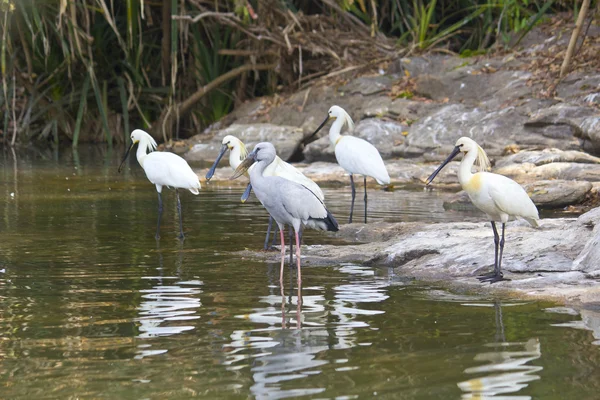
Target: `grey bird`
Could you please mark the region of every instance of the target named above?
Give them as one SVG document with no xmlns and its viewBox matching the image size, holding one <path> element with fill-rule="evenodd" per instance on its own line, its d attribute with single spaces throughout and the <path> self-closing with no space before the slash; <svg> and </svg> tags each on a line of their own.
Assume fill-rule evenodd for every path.
<svg viewBox="0 0 600 400">
<path fill-rule="evenodd" d="M 235 179 L 242 175 L 255 163 L 257 164 L 249 172 L 251 184 L 256 196 L 279 226 L 281 243 L 281 258 L 280 283 L 283 283 L 283 274 L 285 253 L 284 236 L 283 232 L 285 225 L 293 226 L 295 233 L 297 268 L 297 276 L 298 284 L 301 285 L 301 253 L 299 237 L 299 232 L 302 224 L 311 228 L 330 231 L 339 231 L 338 223 L 315 193 L 301 184 L 276 176 L 263 176 L 263 171 L 272 163 L 276 156 L 276 149 L 271 143 L 263 142 L 256 145 L 253 150 L 236 169 L 231 179 Z"/>
</svg>

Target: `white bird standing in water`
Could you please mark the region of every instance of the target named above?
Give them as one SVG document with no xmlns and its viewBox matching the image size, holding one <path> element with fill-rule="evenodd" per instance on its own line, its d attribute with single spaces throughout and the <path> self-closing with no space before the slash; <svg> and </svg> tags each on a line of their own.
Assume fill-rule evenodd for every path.
<svg viewBox="0 0 600 400">
<path fill-rule="evenodd" d="M 299 237 L 299 232 L 302 224 L 312 228 L 333 231 L 338 231 L 338 223 L 314 192 L 305 186 L 278 176 L 267 176 L 263 173 L 275 159 L 276 151 L 272 143 L 264 142 L 256 145 L 254 149 L 242 162 L 236 169 L 231 179 L 235 179 L 243 174 L 255 163 L 257 164 L 249 171 L 251 183 L 256 196 L 279 226 L 281 243 L 281 258 L 280 283 L 283 284 L 283 274 L 285 251 L 283 230 L 286 224 L 292 226 L 295 232 L 297 269 L 298 284 L 301 285 L 301 253 Z"/>
<path fill-rule="evenodd" d="M 304 175 L 292 165 L 284 161 L 279 157 L 275 155 L 275 159 L 264 169 L 263 176 L 278 176 L 300 184 L 311 190 L 323 203 L 324 199 L 324 194 L 318 185 L 313 181 Z M 226 152 L 230 149 L 229 160 L 229 164 L 234 171 L 248 155 L 246 148 L 243 142 L 233 135 L 228 135 L 223 138 L 221 150 L 214 163 L 206 174 L 207 182 L 211 179 L 220 161 Z M 270 215 L 269 223 L 264 245 L 265 251 L 268 247 L 268 245 L 273 218 Z M 249 184 L 242 197 L 242 202 L 246 201 L 252 188 L 252 184 Z M 255 167 L 253 165 L 250 170 Z"/>
<path fill-rule="evenodd" d="M 160 224 L 163 210 L 163 206 L 161 194 L 163 186 L 175 188 L 177 199 L 177 206 L 179 217 L 180 233 L 179 238 L 184 239 L 182 223 L 182 209 L 178 189 L 186 189 L 197 196 L 201 187 L 198 177 L 193 171 L 185 160 L 178 155 L 168 152 L 156 152 L 157 143 L 149 134 L 142 130 L 136 129 L 131 134 L 131 144 L 126 153 L 119 167 L 118 171 L 120 172 L 125 161 L 134 145 L 139 143 L 136 155 L 140 165 L 144 170 L 149 181 L 155 185 L 158 193 L 158 218 L 156 236 L 157 241 L 160 237 Z"/>
<path fill-rule="evenodd" d="M 335 154 L 338 164 L 349 173 L 352 191 L 352 200 L 349 219 L 349 223 L 352 223 L 354 205 L 356 192 L 354 183 L 353 174 L 359 174 L 364 176 L 364 204 L 365 208 L 364 215 L 364 222 L 367 223 L 367 191 L 366 180 L 367 176 L 373 177 L 380 185 L 386 185 L 390 183 L 390 178 L 379 152 L 372 144 L 363 139 L 357 137 L 346 135 L 341 135 L 341 130 L 346 123 L 350 132 L 353 128 L 354 124 L 351 118 L 343 108 L 334 105 L 329 109 L 327 118 L 323 122 L 311 136 L 316 135 L 330 119 L 336 119 L 330 128 L 329 135 L 330 141 L 335 149 Z"/>
<path fill-rule="evenodd" d="M 495 252 L 495 259 L 494 270 L 491 274 L 480 276 L 478 280 L 492 283 L 504 280 L 501 270 L 501 263 L 505 238 L 505 226 L 509 219 L 519 217 L 524 219 L 534 227 L 538 226 L 539 213 L 536 207 L 523 188 L 516 182 L 502 175 L 484 172 L 490 165 L 489 160 L 485 152 L 476 142 L 469 138 L 463 137 L 458 140 L 452 153 L 431 175 L 425 183 L 429 184 L 448 162 L 461 152 L 465 154 L 459 168 L 458 177 L 460 184 L 476 207 L 488 215 L 494 232 Z M 496 228 L 495 222 L 502 222 L 502 237 L 500 238 Z M 474 174 L 470 171 L 476 160 L 481 171 Z"/>
</svg>

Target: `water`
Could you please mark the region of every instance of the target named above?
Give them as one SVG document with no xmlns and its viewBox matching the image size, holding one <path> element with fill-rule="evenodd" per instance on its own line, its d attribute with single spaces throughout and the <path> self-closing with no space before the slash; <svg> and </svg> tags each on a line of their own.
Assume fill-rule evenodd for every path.
<svg viewBox="0 0 600 400">
<path fill-rule="evenodd" d="M 475 399 L 482 398 L 531 399 L 597 398 L 600 379 L 598 342 L 588 327 L 598 325 L 598 314 L 587 311 L 584 317 L 551 303 L 484 298 L 452 293 L 423 283 L 406 281 L 387 270 L 351 264 L 304 268 L 301 308 L 294 277 L 287 270 L 284 288 L 278 284 L 278 264 L 244 259 L 236 251 L 261 248 L 267 216 L 255 203 L 239 205 L 242 188 L 222 189 L 204 188 L 199 196 L 183 193 L 185 243 L 176 240 L 177 219 L 173 193 L 166 191 L 161 244 L 155 242 L 156 194 L 135 162 L 122 176 L 115 173 L 120 153 L 106 154 L 97 149 L 79 154 L 24 153 L 14 157 L 8 149 L 3 153 L 0 188 L 2 200 L 0 245 L 0 398 L 23 399 L 37 398 L 228 399 L 326 398 Z M 444 212 L 442 205 L 445 194 L 419 191 L 388 192 L 370 191 L 372 220 L 480 220 L 476 212 Z M 326 194 L 331 210 L 342 221 L 346 219 L 349 197 L 346 189 L 327 189 Z M 340 243 L 339 239 L 315 231 L 306 235 L 306 243 Z"/>
</svg>

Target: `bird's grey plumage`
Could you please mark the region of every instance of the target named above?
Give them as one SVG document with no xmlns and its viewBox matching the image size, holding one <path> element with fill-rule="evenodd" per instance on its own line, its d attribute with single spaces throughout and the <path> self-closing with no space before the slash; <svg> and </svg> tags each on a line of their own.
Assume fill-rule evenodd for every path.
<svg viewBox="0 0 600 400">
<path fill-rule="evenodd" d="M 295 233 L 298 286 L 301 282 L 300 242 L 298 234 L 302 224 L 314 228 L 333 231 L 338 231 L 337 221 L 328 211 L 323 203 L 310 189 L 298 183 L 276 176 L 263 176 L 264 169 L 275 160 L 276 152 L 274 146 L 266 141 L 256 145 L 253 151 L 242 162 L 236 169 L 232 179 L 240 176 L 256 162 L 250 173 L 251 184 L 256 196 L 277 223 L 280 229 L 281 251 L 280 284 L 283 284 L 283 276 L 285 252 L 283 229 L 286 224 L 293 226 Z"/>
<path fill-rule="evenodd" d="M 317 229 L 338 231 L 336 221 L 316 195 L 305 186 L 280 177 L 262 175 L 263 170 L 274 160 L 276 153 L 275 149 L 271 143 L 263 142 L 255 146 L 257 164 L 250 172 L 250 177 L 253 189 L 258 199 L 280 226 L 285 225 L 292 225 L 297 232 L 301 224 Z"/>
</svg>

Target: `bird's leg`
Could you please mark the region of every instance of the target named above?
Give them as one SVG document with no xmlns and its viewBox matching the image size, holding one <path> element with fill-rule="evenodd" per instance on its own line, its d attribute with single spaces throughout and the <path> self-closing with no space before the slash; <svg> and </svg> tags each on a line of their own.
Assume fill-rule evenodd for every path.
<svg viewBox="0 0 600 400">
<path fill-rule="evenodd" d="M 278 231 L 279 231 L 279 227 L 276 223 L 275 226 L 275 231 L 273 235 L 273 238 L 271 244 L 271 248 L 275 245 Z"/>
<path fill-rule="evenodd" d="M 293 246 L 293 242 L 294 238 L 293 233 L 292 226 L 290 226 L 289 229 L 290 248 L 290 260 L 289 265 L 291 269 L 293 266 L 293 251 L 294 253 Z"/>
<path fill-rule="evenodd" d="M 273 220 L 272 216 L 269 216 L 268 230 L 267 231 L 265 240 L 263 250 L 266 251 L 269 249 L 269 242 L 270 236 Z"/>
<path fill-rule="evenodd" d="M 301 278 L 301 256 L 300 241 L 298 232 L 296 230 L 295 234 L 296 244 L 296 251 L 297 271 L 297 280 L 299 289 L 300 291 L 300 286 L 302 281 Z M 301 298 L 299 297 L 298 301 L 301 302 Z"/>
<path fill-rule="evenodd" d="M 182 224 L 182 210 L 180 198 L 179 194 L 178 189 L 175 189 L 176 193 L 177 201 L 177 207 L 179 219 L 179 223 L 180 229 L 179 239 L 184 239 L 184 236 Z"/>
<path fill-rule="evenodd" d="M 497 266 L 497 274 L 501 276 L 502 276 L 501 267 L 502 258 L 504 245 L 505 241 L 505 225 L 506 225 L 503 221 L 502 226 L 502 236 L 499 245 L 499 252 Z"/>
<path fill-rule="evenodd" d="M 160 240 L 160 226 L 163 209 L 162 197 L 160 192 L 158 192 L 158 213 L 157 228 L 155 236 L 156 240 Z"/>
<path fill-rule="evenodd" d="M 285 257 L 285 250 L 284 237 L 283 228 L 282 230 L 280 226 L 279 232 L 280 230 L 281 250 L 281 256 L 280 277 L 280 284 L 282 287 L 283 283 L 283 276 Z"/>
<path fill-rule="evenodd" d="M 364 213 L 364 222 L 366 225 L 367 221 L 367 183 L 366 176 L 364 176 L 364 208 L 365 206 Z"/>
<path fill-rule="evenodd" d="M 355 199 L 355 194 L 356 194 L 354 182 L 352 173 L 351 175 L 350 173 L 351 191 L 352 195 L 351 206 L 350 210 L 349 223 L 352 223 L 353 211 Z"/>
<path fill-rule="evenodd" d="M 297 313 L 296 317 L 297 321 L 297 329 L 301 329 L 302 327 L 302 311 L 301 313 L 302 305 L 302 290 L 301 283 L 299 280 L 298 284 L 297 301 Z"/>
<path fill-rule="evenodd" d="M 504 280 L 510 280 L 503 278 L 501 271 L 501 260 L 504 243 L 504 239 L 505 223 L 502 224 L 502 239 L 500 239 L 496 226 L 494 221 L 491 221 L 492 226 L 494 234 L 495 252 L 495 256 L 494 271 L 491 273 L 482 275 L 477 278 L 482 282 L 486 282 L 493 283 Z"/>
<path fill-rule="evenodd" d="M 282 329 L 286 329 L 285 307 L 285 300 L 284 289 L 282 284 L 280 284 L 281 302 L 282 323 Z"/>
</svg>

